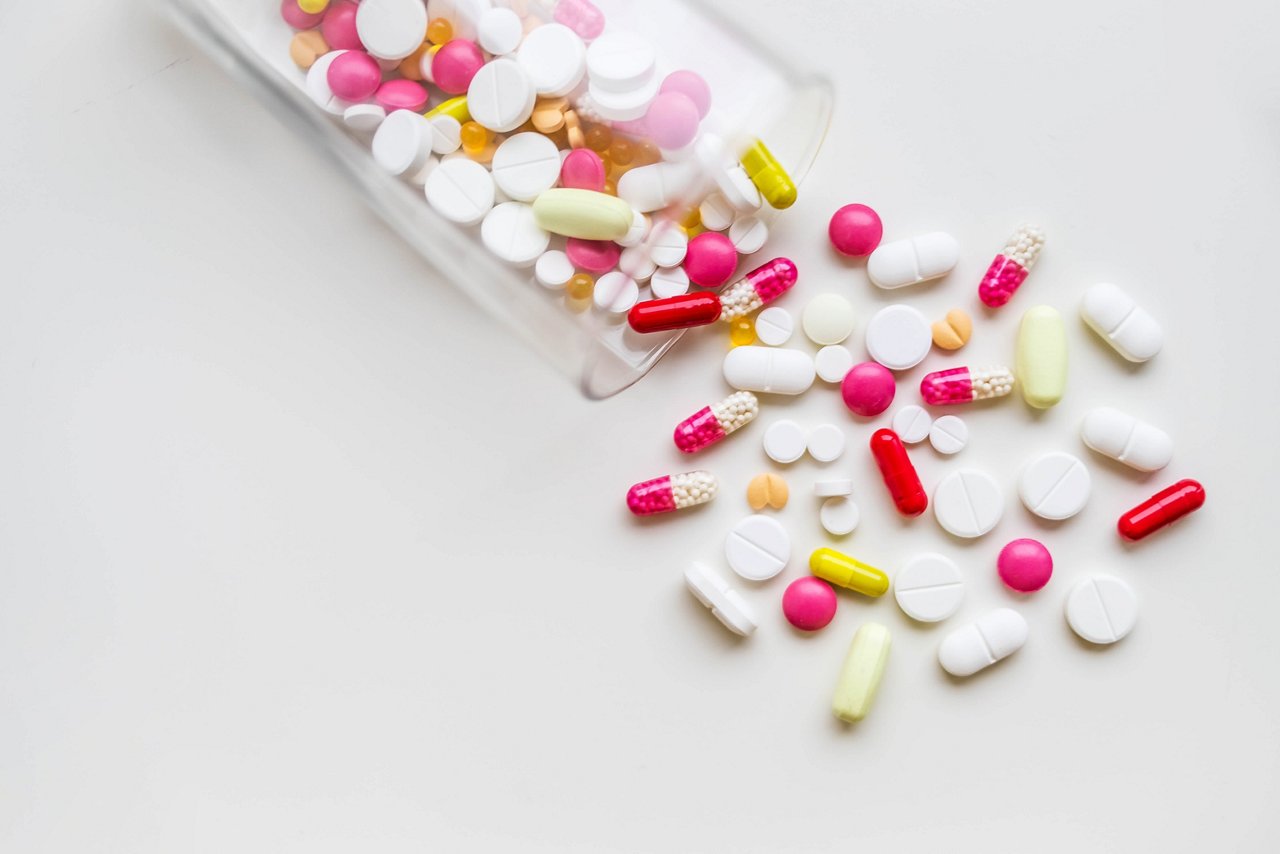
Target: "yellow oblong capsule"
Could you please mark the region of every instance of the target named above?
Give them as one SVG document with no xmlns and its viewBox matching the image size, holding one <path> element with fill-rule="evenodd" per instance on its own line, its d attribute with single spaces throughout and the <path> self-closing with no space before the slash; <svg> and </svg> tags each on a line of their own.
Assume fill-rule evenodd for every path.
<svg viewBox="0 0 1280 854">
<path fill-rule="evenodd" d="M 451 116 L 461 124 L 465 124 L 471 120 L 466 95 L 460 95 L 444 101 L 424 114 L 427 119 L 442 115 Z"/>
<path fill-rule="evenodd" d="M 890 584 L 889 577 L 881 570 L 861 562 L 849 556 L 829 548 L 819 548 L 811 554 L 809 563 L 812 574 L 834 585 L 846 588 L 871 597 L 879 597 L 888 591 Z"/>
<path fill-rule="evenodd" d="M 740 157 L 740 162 L 746 172 L 771 207 L 781 210 L 794 205 L 798 195 L 797 187 L 789 175 L 761 140 L 757 139 Z"/>
<path fill-rule="evenodd" d="M 1036 306 L 1026 311 L 1021 320 L 1016 345 L 1015 375 L 1025 401 L 1035 409 L 1047 409 L 1057 404 L 1065 393 L 1068 369 L 1067 339 L 1064 321 L 1057 310 L 1049 306 Z"/>
<path fill-rule="evenodd" d="M 532 207 L 537 225 L 544 230 L 565 236 L 593 240 L 614 240 L 625 236 L 630 229 L 635 215 L 628 203 L 614 196 L 589 190 L 568 188 L 554 188 L 543 191 L 535 200 Z"/>
<path fill-rule="evenodd" d="M 860 627 L 855 634 L 844 662 L 837 683 L 832 705 L 833 712 L 837 718 L 847 722 L 856 722 L 865 718 L 873 702 L 884 671 L 890 649 L 890 633 L 888 628 L 878 623 L 867 623 Z"/>
</svg>

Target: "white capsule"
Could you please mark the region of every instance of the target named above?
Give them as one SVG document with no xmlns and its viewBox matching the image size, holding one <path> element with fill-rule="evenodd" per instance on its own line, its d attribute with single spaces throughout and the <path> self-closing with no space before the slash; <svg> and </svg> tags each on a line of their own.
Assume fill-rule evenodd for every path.
<svg viewBox="0 0 1280 854">
<path fill-rule="evenodd" d="M 1171 460 L 1174 448 L 1172 439 L 1163 430 L 1112 408 L 1103 407 L 1089 411 L 1082 424 L 1082 438 L 1085 444 L 1093 450 L 1140 471 L 1149 472 L 1164 468 Z"/>
<path fill-rule="evenodd" d="M 943 640 L 938 652 L 939 662 L 943 669 L 953 676 L 964 677 L 971 675 L 1011 655 L 1024 645 L 1029 633 L 1027 623 L 1021 615 L 1010 609 L 1002 608 L 988 613 L 974 623 L 954 631 Z"/>
<path fill-rule="evenodd" d="M 728 351 L 723 364 L 723 373 L 727 382 L 736 389 L 760 392 L 794 395 L 803 393 L 811 387 L 815 378 L 814 360 L 805 352 L 793 349 L 762 346 L 740 346 Z"/>
<path fill-rule="evenodd" d="M 954 237 L 944 232 L 936 232 L 912 238 L 881 244 L 867 259 L 867 273 L 872 282 L 879 287 L 892 289 L 911 285 L 943 276 L 952 270 L 959 261 L 959 246 Z"/>
<path fill-rule="evenodd" d="M 1081 314 L 1086 323 L 1126 359 L 1133 362 L 1144 362 L 1157 355 L 1163 345 L 1163 331 L 1156 320 L 1118 287 L 1108 283 L 1100 283 L 1087 290 L 1081 308 Z"/>
</svg>

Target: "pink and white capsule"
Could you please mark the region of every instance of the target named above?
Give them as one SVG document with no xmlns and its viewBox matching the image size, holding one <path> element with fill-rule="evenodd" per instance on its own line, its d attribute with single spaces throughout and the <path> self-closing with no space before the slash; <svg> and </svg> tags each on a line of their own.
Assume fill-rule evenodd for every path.
<svg viewBox="0 0 1280 854">
<path fill-rule="evenodd" d="M 789 258 L 779 257 L 769 261 L 747 274 L 720 294 L 722 306 L 721 320 L 728 321 L 751 313 L 773 301 L 793 287 L 797 279 L 797 268 Z"/>
<path fill-rule="evenodd" d="M 705 471 L 694 471 L 657 478 L 633 485 L 627 493 L 627 505 L 632 513 L 639 516 L 648 516 L 685 509 L 706 503 L 714 498 L 718 490 L 718 482 L 714 475 Z"/>
<path fill-rule="evenodd" d="M 1017 229 L 991 264 L 979 285 L 979 296 L 983 303 L 992 308 L 1005 305 L 1024 281 L 1036 262 L 1045 242 L 1045 234 L 1035 225 L 1023 225 Z"/>
<path fill-rule="evenodd" d="M 938 406 L 959 404 L 1007 396 L 1012 390 L 1015 378 L 1007 367 L 994 366 L 978 368 L 962 367 L 929 373 L 922 379 L 920 387 L 921 394 L 926 404 Z"/>
<path fill-rule="evenodd" d="M 691 454 L 720 441 L 743 426 L 755 419 L 759 411 L 758 400 L 751 392 L 739 391 L 718 402 L 703 408 L 676 426 L 674 433 L 674 443 L 681 452 Z"/>
</svg>

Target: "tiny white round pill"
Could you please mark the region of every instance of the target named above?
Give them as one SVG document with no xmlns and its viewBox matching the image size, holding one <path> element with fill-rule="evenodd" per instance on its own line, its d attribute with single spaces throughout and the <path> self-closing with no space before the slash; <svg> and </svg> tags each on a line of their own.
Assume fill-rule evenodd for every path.
<svg viewBox="0 0 1280 854">
<path fill-rule="evenodd" d="M 886 307 L 877 312 L 868 324 L 865 343 L 869 353 L 875 361 L 892 370 L 902 371 L 915 367 L 927 356 L 932 345 L 932 332 L 929 322 L 920 311 L 910 306 L 898 304 Z"/>
<path fill-rule="evenodd" d="M 689 291 L 690 282 L 687 274 L 681 266 L 667 268 L 657 268 L 650 279 L 649 286 L 655 298 L 667 298 L 684 294 Z"/>
<path fill-rule="evenodd" d="M 774 577 L 785 568 L 790 559 L 791 547 L 790 539 L 782 525 L 773 518 L 761 515 L 751 515 L 735 525 L 726 540 L 725 551 L 729 566 L 739 575 L 746 579 L 760 581 Z"/>
<path fill-rule="evenodd" d="M 930 436 L 930 429 L 933 424 L 933 420 L 929 413 L 921 407 L 916 405 L 907 405 L 896 412 L 892 420 L 892 429 L 904 443 L 911 444 L 919 443 Z"/>
<path fill-rule="evenodd" d="M 455 117 L 449 115 L 441 114 L 428 119 L 432 129 L 432 150 L 439 155 L 450 154 L 458 150 L 460 146 L 460 131 L 461 125 Z"/>
<path fill-rule="evenodd" d="M 364 0 L 357 9 L 355 23 L 360 42 L 369 54 L 379 59 L 400 60 L 410 55 L 422 44 L 428 20 L 425 5 L 419 0 Z"/>
<path fill-rule="evenodd" d="M 536 280 L 545 287 L 552 290 L 557 290 L 565 287 L 576 271 L 574 266 L 565 252 L 558 250 L 550 250 L 542 254 L 536 261 L 534 271 Z"/>
<path fill-rule="evenodd" d="M 849 479 L 825 479 L 816 481 L 814 485 L 814 494 L 818 497 L 824 497 L 847 496 L 853 494 L 853 482 Z"/>
<path fill-rule="evenodd" d="M 537 95 L 545 97 L 560 97 L 568 95 L 578 86 L 586 71 L 586 48 L 580 37 L 565 25 L 551 22 L 535 28 L 524 37 L 515 55 L 516 59 L 532 81 Z"/>
<path fill-rule="evenodd" d="M 948 455 L 957 453 L 967 445 L 969 434 L 967 425 L 959 416 L 945 415 L 933 422 L 928 435 L 930 442 L 934 449 L 940 453 Z"/>
<path fill-rule="evenodd" d="M 818 462 L 830 462 L 836 460 L 843 454 L 845 447 L 845 436 L 838 426 L 831 424 L 822 424 L 810 431 L 807 440 L 808 453 Z"/>
<path fill-rule="evenodd" d="M 1083 639 L 1094 644 L 1110 644 L 1121 640 L 1131 632 L 1137 621 L 1137 599 L 1131 587 L 1121 579 L 1107 575 L 1098 575 L 1084 579 L 1075 585 L 1067 597 L 1065 610 L 1068 623 L 1072 630 Z"/>
<path fill-rule="evenodd" d="M 472 79 L 467 92 L 467 108 L 473 119 L 490 130 L 500 133 L 505 133 L 515 129 L 525 122 L 532 113 L 536 98 L 534 85 L 520 64 L 510 58 L 502 57 L 483 65 Z"/>
<path fill-rule="evenodd" d="M 830 383 L 838 383 L 842 381 L 854 364 L 854 358 L 851 352 L 845 347 L 841 345 L 829 345 L 820 349 L 814 358 L 815 366 L 818 376 L 824 381 Z"/>
<path fill-rule="evenodd" d="M 464 225 L 473 225 L 482 220 L 494 205 L 494 184 L 489 172 L 480 164 L 464 157 L 444 160 L 430 173 L 425 184 L 425 195 L 432 208 L 449 220 Z M 392 120 L 390 115 L 384 127 Z"/>
<path fill-rule="evenodd" d="M 371 152 L 376 163 L 391 175 L 412 175 L 426 163 L 432 152 L 432 134 L 430 122 L 418 113 L 406 110 L 395 110 L 380 123 L 371 143 Z"/>
<path fill-rule="evenodd" d="M 762 343 L 773 346 L 779 346 L 785 344 L 792 336 L 794 324 L 791 314 L 784 308 L 773 306 L 765 309 L 758 314 L 755 323 L 755 332 L 757 337 Z"/>
<path fill-rule="evenodd" d="M 732 205 L 719 193 L 711 193 L 702 203 L 699 208 L 700 222 L 703 227 L 711 231 L 723 231 L 731 226 L 735 218 L 735 211 Z"/>
<path fill-rule="evenodd" d="M 893 586 L 895 599 L 901 610 L 909 617 L 920 622 L 938 622 L 947 618 L 957 611 L 964 598 L 964 584 L 962 574 L 954 562 L 941 554 L 927 553 L 912 558 L 894 577 Z"/>
<path fill-rule="evenodd" d="M 766 455 L 776 462 L 786 464 L 794 462 L 804 455 L 807 445 L 807 437 L 803 428 L 792 420 L 784 419 L 772 423 L 766 430 L 763 436 L 763 445 Z"/>
<path fill-rule="evenodd" d="M 622 272 L 615 271 L 603 275 L 596 281 L 592 296 L 595 304 L 600 309 L 613 314 L 623 314 L 630 310 L 639 299 L 639 289 L 636 281 Z"/>
<path fill-rule="evenodd" d="M 846 496 L 828 497 L 823 503 L 820 509 L 820 523 L 826 531 L 834 536 L 844 536 L 854 531 L 860 520 L 860 512 L 855 502 Z"/>
<path fill-rule="evenodd" d="M 477 24 L 478 38 L 481 48 L 495 55 L 505 55 L 515 50 L 523 37 L 523 25 L 519 16 L 511 9 L 499 7 L 488 9 L 481 15 Z"/>
<path fill-rule="evenodd" d="M 1065 520 L 1079 513 L 1087 503 L 1091 490 L 1091 480 L 1087 469 L 1078 458 L 1063 452 L 1052 452 L 1035 459 L 1024 467 L 1020 475 L 1018 489 L 1022 502 L 1033 514 L 1049 520 Z"/>
<path fill-rule="evenodd" d="M 659 267 L 676 267 L 684 261 L 687 252 L 688 238 L 685 232 L 677 227 L 669 226 L 654 235 L 649 248 L 651 260 Z"/>
<path fill-rule="evenodd" d="M 618 264 L 619 270 L 638 281 L 645 281 L 651 278 L 657 268 L 644 246 L 633 246 L 625 249 L 620 253 Z"/>
<path fill-rule="evenodd" d="M 817 296 L 806 305 L 802 317 L 802 326 L 807 337 L 819 345 L 836 345 L 846 340 L 853 330 L 855 319 L 855 312 L 848 300 L 841 296 L 829 293 Z"/>
<path fill-rule="evenodd" d="M 556 144 L 547 137 L 535 132 L 517 133 L 503 141 L 496 149 L 491 163 L 493 179 L 501 190 L 513 200 L 531 202 L 540 194 L 555 185 L 560 173 L 561 161 Z"/>
<path fill-rule="evenodd" d="M 482 242 L 494 255 L 516 266 L 530 266 L 548 249 L 550 234 L 538 226 L 531 206 L 520 202 L 506 202 L 496 206 L 485 216 L 481 229 Z"/>
<path fill-rule="evenodd" d="M 974 538 L 984 535 L 993 529 L 1002 517 L 1004 505 L 1003 493 L 994 478 L 984 472 L 972 469 L 963 469 L 946 476 L 935 489 L 933 505 L 936 519 L 943 529 L 956 536 L 963 538 Z"/>
<path fill-rule="evenodd" d="M 768 239 L 769 233 L 767 225 L 760 219 L 753 215 L 737 217 L 729 228 L 728 236 L 740 255 L 751 255 L 763 248 Z"/>
</svg>

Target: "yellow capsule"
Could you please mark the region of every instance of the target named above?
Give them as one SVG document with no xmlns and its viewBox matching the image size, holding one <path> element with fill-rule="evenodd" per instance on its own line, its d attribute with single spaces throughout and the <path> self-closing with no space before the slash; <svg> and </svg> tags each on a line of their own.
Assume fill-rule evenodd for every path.
<svg viewBox="0 0 1280 854">
<path fill-rule="evenodd" d="M 730 323 L 730 341 L 734 347 L 750 345 L 755 341 L 756 337 L 754 326 L 754 320 L 750 317 L 737 317 Z"/>
<path fill-rule="evenodd" d="M 855 634 L 842 667 L 832 704 L 833 712 L 837 718 L 847 722 L 856 722 L 862 720 L 870 710 L 883 674 L 890 649 L 890 633 L 888 627 L 875 623 L 868 623 L 861 626 Z"/>
<path fill-rule="evenodd" d="M 317 14 L 324 11 L 329 6 L 329 0 L 297 0 L 297 5 L 301 11 L 311 14 Z"/>
<path fill-rule="evenodd" d="M 847 588 L 871 597 L 881 597 L 890 587 L 889 577 L 883 571 L 863 563 L 851 557 L 829 548 L 819 548 L 812 553 L 809 561 L 812 574 L 837 586 Z"/>
<path fill-rule="evenodd" d="M 797 199 L 797 189 L 790 176 L 763 143 L 757 139 L 739 159 L 748 175 L 769 204 L 776 209 L 784 209 L 790 207 Z"/>
<path fill-rule="evenodd" d="M 431 118 L 441 115 L 448 115 L 455 119 L 465 128 L 468 123 L 472 123 L 467 103 L 467 96 L 461 95 L 442 102 L 424 114 L 426 118 Z M 477 124 L 480 129 L 488 133 L 487 129 Z"/>
<path fill-rule="evenodd" d="M 479 153 L 488 145 L 491 139 L 491 132 L 482 125 L 473 121 L 467 121 L 461 125 L 460 132 L 461 147 L 469 154 Z"/>
<path fill-rule="evenodd" d="M 566 292 L 569 298 L 575 300 L 585 300 L 590 299 L 593 293 L 594 285 L 594 279 L 588 273 L 576 273 L 569 281 L 566 287 Z"/>
<path fill-rule="evenodd" d="M 429 21 L 426 32 L 427 39 L 434 44 L 441 45 L 451 40 L 453 35 L 451 22 L 444 18 L 437 17 Z"/>
</svg>

